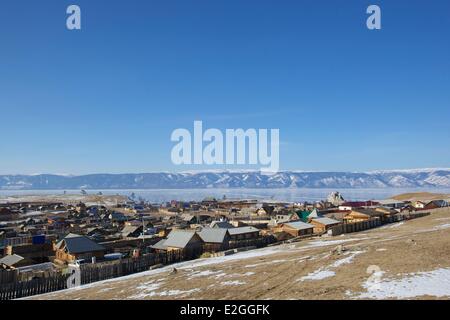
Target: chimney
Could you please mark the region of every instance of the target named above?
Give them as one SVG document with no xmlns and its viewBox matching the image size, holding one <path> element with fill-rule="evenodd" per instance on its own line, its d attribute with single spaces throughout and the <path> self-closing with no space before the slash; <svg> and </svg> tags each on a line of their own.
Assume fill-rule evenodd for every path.
<svg viewBox="0 0 450 320">
<path fill-rule="evenodd" d="M 9 245 L 5 247 L 4 250 L 4 255 L 12 255 L 13 253 L 13 247 L 10 245 Z"/>
</svg>

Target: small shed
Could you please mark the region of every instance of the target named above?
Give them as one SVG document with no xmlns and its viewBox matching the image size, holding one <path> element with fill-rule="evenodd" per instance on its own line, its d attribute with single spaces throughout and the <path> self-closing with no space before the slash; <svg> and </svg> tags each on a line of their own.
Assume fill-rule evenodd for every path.
<svg viewBox="0 0 450 320">
<path fill-rule="evenodd" d="M 6 269 L 12 269 L 17 267 L 21 265 L 20 263 L 25 260 L 24 257 L 21 256 L 16 254 L 11 254 L 13 255 L 7 255 L 0 259 L 0 267 L 2 267 Z"/>
</svg>

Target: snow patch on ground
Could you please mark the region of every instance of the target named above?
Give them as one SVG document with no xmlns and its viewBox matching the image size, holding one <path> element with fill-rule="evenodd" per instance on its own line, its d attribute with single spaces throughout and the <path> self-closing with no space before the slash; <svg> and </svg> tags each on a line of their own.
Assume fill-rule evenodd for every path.
<svg viewBox="0 0 450 320">
<path fill-rule="evenodd" d="M 375 229 L 381 230 L 384 229 L 391 229 L 396 228 L 404 224 L 405 222 L 403 221 L 401 222 L 399 222 L 385 225 Z"/>
<path fill-rule="evenodd" d="M 155 291 L 161 287 L 162 283 L 160 282 L 149 281 L 149 282 L 143 284 L 135 288 L 140 291 L 138 294 L 133 295 L 128 298 L 132 299 L 143 299 L 147 297 L 151 297 L 157 294 L 156 293 Z"/>
<path fill-rule="evenodd" d="M 279 253 L 285 253 L 295 251 L 302 251 L 312 248 L 328 246 L 349 242 L 368 239 L 370 238 L 353 238 L 351 239 L 329 240 L 316 240 L 307 242 L 305 246 L 298 246 L 293 244 L 272 246 L 260 249 L 251 250 L 230 255 L 210 258 L 206 258 L 172 264 L 161 268 L 117 278 L 109 279 L 89 284 L 74 288 L 62 290 L 57 293 L 59 295 L 64 293 L 64 291 L 79 290 L 101 286 L 108 283 L 112 283 L 124 281 L 128 281 L 133 279 L 151 276 L 169 272 L 174 268 L 181 270 L 188 270 L 200 267 L 218 264 L 223 264 L 232 261 L 242 260 L 267 256 Z M 51 296 L 56 293 L 48 293 L 38 296 Z M 220 273 L 215 275 L 216 278 L 220 278 Z M 278 260 L 279 263 L 282 260 Z"/>
<path fill-rule="evenodd" d="M 252 268 L 258 266 L 270 264 L 274 264 L 286 262 L 288 260 L 281 259 L 277 259 L 279 260 L 274 260 L 260 263 L 248 265 L 245 266 L 245 268 Z"/>
<path fill-rule="evenodd" d="M 450 217 L 446 217 L 442 218 L 436 218 L 432 220 L 441 221 L 446 220 L 450 220 Z"/>
<path fill-rule="evenodd" d="M 163 291 L 155 294 L 158 296 L 167 296 L 182 295 L 182 297 L 188 296 L 189 295 L 193 293 L 201 291 L 199 288 L 193 288 L 195 289 L 185 290 L 173 290 Z"/>
<path fill-rule="evenodd" d="M 443 225 L 436 226 L 435 229 L 441 230 L 444 229 L 450 228 L 450 224 L 441 224 Z"/>
<path fill-rule="evenodd" d="M 190 276 L 188 279 L 192 279 L 193 278 L 209 276 L 216 275 L 220 273 L 221 273 L 221 271 L 217 271 L 205 270 L 206 271 L 195 272 L 191 275 Z"/>
<path fill-rule="evenodd" d="M 351 239 L 331 240 L 320 240 L 310 241 L 306 246 L 300 247 L 303 248 L 311 248 L 327 246 L 332 245 L 336 245 L 344 243 L 353 241 L 369 239 L 370 238 L 353 238 Z"/>
<path fill-rule="evenodd" d="M 400 226 L 404 224 L 406 222 L 398 222 L 400 223 L 396 223 L 394 224 L 389 226 L 390 229 L 399 227 Z"/>
<path fill-rule="evenodd" d="M 366 292 L 354 295 L 357 298 L 371 298 L 376 299 L 399 298 L 399 299 L 412 298 L 426 295 L 438 297 L 450 297 L 450 268 L 442 268 L 427 272 L 422 272 L 407 274 L 402 279 L 387 279 L 376 282 L 368 280 L 362 286 L 368 290 Z"/>
<path fill-rule="evenodd" d="M 236 280 L 232 281 L 227 281 L 221 282 L 221 285 L 229 286 L 242 285 L 246 284 L 247 283 L 242 281 Z"/>
<path fill-rule="evenodd" d="M 322 268 L 313 272 L 308 274 L 309 275 L 304 276 L 297 280 L 297 281 L 316 280 L 320 280 L 331 277 L 335 275 L 335 272 L 333 271 L 327 270 L 323 270 Z"/>
<path fill-rule="evenodd" d="M 352 252 L 348 252 L 344 253 L 344 255 L 348 255 L 348 257 L 335 261 L 330 267 L 335 268 L 342 266 L 342 265 L 351 263 L 355 256 L 360 254 L 364 252 L 365 251 L 356 251 Z"/>
<path fill-rule="evenodd" d="M 348 256 L 346 257 L 338 260 L 326 267 L 319 268 L 319 269 L 309 274 L 298 279 L 297 281 L 316 280 L 320 280 L 334 276 L 337 274 L 333 271 L 329 269 L 332 269 L 337 268 L 345 264 L 347 264 L 351 263 L 355 256 L 364 252 L 365 251 L 354 251 L 352 252 L 346 252 L 343 254 Z"/>
</svg>

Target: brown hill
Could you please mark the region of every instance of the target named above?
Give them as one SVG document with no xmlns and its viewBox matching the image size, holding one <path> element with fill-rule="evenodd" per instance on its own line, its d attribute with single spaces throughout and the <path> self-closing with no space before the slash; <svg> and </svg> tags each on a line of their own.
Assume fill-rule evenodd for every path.
<svg viewBox="0 0 450 320">
<path fill-rule="evenodd" d="M 400 201 L 416 201 L 420 200 L 422 201 L 427 200 L 432 201 L 430 200 L 446 199 L 450 198 L 450 194 L 435 193 L 425 192 L 418 192 L 414 193 L 406 193 L 395 196 L 391 198 Z"/>
</svg>

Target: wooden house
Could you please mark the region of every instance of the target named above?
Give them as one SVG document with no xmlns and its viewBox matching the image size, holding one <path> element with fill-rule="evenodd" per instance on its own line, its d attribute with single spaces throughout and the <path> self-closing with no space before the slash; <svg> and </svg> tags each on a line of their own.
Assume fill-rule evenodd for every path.
<svg viewBox="0 0 450 320">
<path fill-rule="evenodd" d="M 5 207 L 1 207 L 3 208 L 0 208 L 0 221 L 6 221 L 15 220 L 19 218 L 19 216 L 18 212 L 17 212 Z"/>
<path fill-rule="evenodd" d="M 344 221 L 348 223 L 358 222 L 362 221 L 366 221 L 370 219 L 374 219 L 378 218 L 378 219 L 382 220 L 384 216 L 384 213 L 373 209 L 361 209 L 357 208 L 359 209 L 354 209 L 344 216 Z"/>
<path fill-rule="evenodd" d="M 129 237 L 136 238 L 143 234 L 143 226 L 141 225 L 134 226 L 132 225 L 125 225 L 121 232 L 120 231 L 122 238 L 127 238 Z"/>
<path fill-rule="evenodd" d="M 340 221 L 329 218 L 324 217 L 321 217 L 312 219 L 308 222 L 314 226 L 313 232 L 316 233 L 324 233 L 328 231 L 328 229 L 341 223 Z"/>
<path fill-rule="evenodd" d="M 300 221 L 294 221 L 292 222 L 284 223 L 280 225 L 280 227 L 281 231 L 285 232 L 295 237 L 314 234 L 313 233 L 314 227 L 314 225 Z"/>
<path fill-rule="evenodd" d="M 75 234 L 69 234 L 54 246 L 55 254 L 58 261 L 66 263 L 73 262 L 81 259 L 88 260 L 92 259 L 94 257 L 97 259 L 102 259 L 104 256 L 106 250 L 107 249 L 93 241 L 87 237 Z"/>
<path fill-rule="evenodd" d="M 240 227 L 227 229 L 229 234 L 232 241 L 244 240 L 257 239 L 259 236 L 260 230 L 254 227 L 250 226 L 246 226 L 244 227 Z"/>
<path fill-rule="evenodd" d="M 172 230 L 167 237 L 167 239 L 163 239 L 151 247 L 157 251 L 164 251 L 169 252 L 174 251 L 178 251 L 182 252 L 185 256 L 194 257 L 202 252 L 203 241 L 201 237 L 194 231 L 176 230 Z"/>
<path fill-rule="evenodd" d="M 412 205 L 413 204 L 409 204 L 405 206 L 400 209 L 400 212 L 413 212 L 419 210 Z"/>
<path fill-rule="evenodd" d="M 423 209 L 426 210 L 436 209 L 445 207 L 449 206 L 448 202 L 444 200 L 433 200 L 426 204 Z"/>
<path fill-rule="evenodd" d="M 426 205 L 426 203 L 422 201 L 414 201 L 413 203 L 412 201 L 412 206 L 417 209 L 424 209 L 424 208 Z"/>
<path fill-rule="evenodd" d="M 210 225 L 210 228 L 221 228 L 226 229 L 235 227 L 233 225 L 226 221 L 212 221 Z"/>
<path fill-rule="evenodd" d="M 228 242 L 230 241 L 231 237 L 227 229 L 223 228 L 204 228 L 197 233 L 203 241 L 204 245 L 203 244 L 204 251 L 213 252 L 219 251 L 226 250 L 228 246 Z"/>
</svg>

